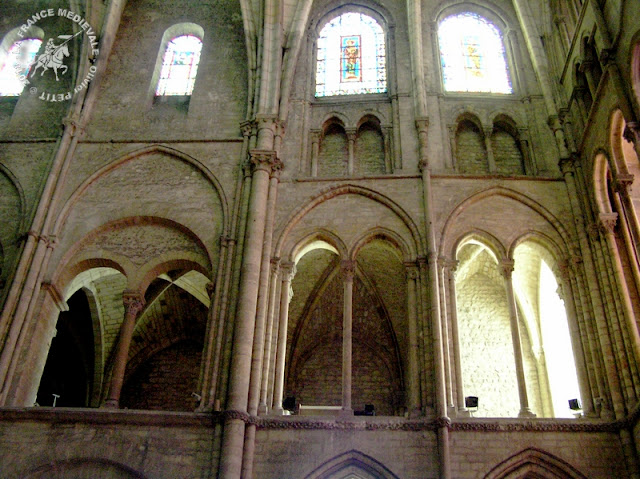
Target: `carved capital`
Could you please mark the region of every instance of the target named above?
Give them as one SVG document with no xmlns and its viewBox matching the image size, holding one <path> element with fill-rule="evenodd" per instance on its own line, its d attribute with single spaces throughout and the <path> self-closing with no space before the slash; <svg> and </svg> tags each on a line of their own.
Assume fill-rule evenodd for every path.
<svg viewBox="0 0 640 479">
<path fill-rule="evenodd" d="M 215 291 L 215 284 L 212 282 L 208 282 L 205 287 L 206 289 L 207 294 L 210 299 L 212 298 Z"/>
<path fill-rule="evenodd" d="M 352 260 L 343 260 L 341 263 L 341 273 L 344 281 L 352 281 L 355 273 L 356 262 Z"/>
<path fill-rule="evenodd" d="M 568 174 L 572 174 L 575 170 L 575 164 L 576 160 L 574 156 L 575 155 L 570 155 L 569 157 L 560 159 L 558 164 L 560 169 L 563 174 L 563 175 Z"/>
<path fill-rule="evenodd" d="M 511 279 L 513 271 L 514 271 L 514 261 L 505 259 L 500 262 L 500 271 L 503 276 L 507 280 Z"/>
<path fill-rule="evenodd" d="M 586 228 L 587 233 L 589 237 L 592 241 L 598 241 L 600 238 L 600 234 L 606 232 L 604 226 L 601 221 L 596 221 L 596 222 L 589 224 Z"/>
<path fill-rule="evenodd" d="M 556 115 L 550 115 L 548 119 L 548 124 L 551 129 L 555 132 L 559 130 L 562 130 L 562 126 L 559 117 Z"/>
<path fill-rule="evenodd" d="M 145 300 L 139 293 L 130 291 L 123 294 L 123 301 L 126 315 L 131 315 L 137 317 L 142 310 L 145 304 Z"/>
<path fill-rule="evenodd" d="M 417 264 L 419 269 L 424 270 L 428 269 L 427 268 L 428 260 L 426 256 L 418 256 L 416 259 Z"/>
<path fill-rule="evenodd" d="M 350 128 L 345 130 L 346 135 L 349 142 L 355 142 L 357 134 L 357 133 L 356 129 L 355 129 Z"/>
<path fill-rule="evenodd" d="M 282 279 L 285 281 L 292 281 L 292 280 L 296 273 L 296 268 L 295 263 L 291 262 L 281 262 L 280 267 L 280 268 L 282 275 Z"/>
<path fill-rule="evenodd" d="M 430 173 L 430 167 L 428 159 L 421 159 L 418 163 L 418 167 L 420 172 L 423 173 Z"/>
<path fill-rule="evenodd" d="M 311 130 L 310 133 L 312 143 L 319 143 L 320 138 L 322 134 L 322 131 L 320 130 Z"/>
<path fill-rule="evenodd" d="M 275 151 L 271 150 L 261 150 L 255 149 L 250 151 L 250 160 L 255 172 L 256 171 L 260 170 L 267 171 L 270 175 L 272 171 L 278 160 Z"/>
<path fill-rule="evenodd" d="M 602 232 L 611 234 L 614 233 L 615 227 L 617 223 L 618 217 L 618 213 L 610 213 L 604 214 L 599 214 L 600 226 Z"/>
<path fill-rule="evenodd" d="M 277 116 L 275 115 L 258 114 L 255 118 L 256 123 L 258 131 L 261 130 L 266 129 L 270 130 L 274 135 L 278 125 Z"/>
<path fill-rule="evenodd" d="M 611 48 L 603 48 L 600 53 L 600 61 L 603 67 L 607 66 L 615 60 L 615 50 Z"/>
<path fill-rule="evenodd" d="M 251 136 L 252 132 L 253 132 L 255 127 L 255 123 L 251 121 L 246 121 L 241 123 L 240 124 L 240 129 L 243 137 L 247 137 Z"/>
<path fill-rule="evenodd" d="M 284 165 L 282 161 L 277 158 L 273 161 L 271 173 L 270 176 L 272 178 L 280 178 L 280 174 L 283 169 L 284 169 Z"/>
<path fill-rule="evenodd" d="M 272 257 L 270 260 L 270 269 L 272 274 L 273 274 L 277 273 L 280 267 L 281 258 L 279 257 Z"/>
<path fill-rule="evenodd" d="M 615 179 L 614 186 L 614 190 L 618 193 L 622 193 L 629 192 L 634 179 L 634 175 L 630 174 L 617 174 Z"/>
<path fill-rule="evenodd" d="M 418 268 L 416 264 L 417 263 L 408 262 L 404 263 L 406 274 L 407 280 L 411 281 L 415 281 L 418 277 Z"/>
</svg>

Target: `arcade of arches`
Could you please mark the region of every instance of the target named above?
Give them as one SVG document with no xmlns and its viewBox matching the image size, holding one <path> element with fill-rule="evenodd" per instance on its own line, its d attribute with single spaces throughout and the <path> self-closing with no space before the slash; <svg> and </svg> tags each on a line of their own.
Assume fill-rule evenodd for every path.
<svg viewBox="0 0 640 479">
<path fill-rule="evenodd" d="M 214 2 L 147 0 L 9 1 L 0 8 L 0 476 L 36 478 L 53 477 L 364 479 L 640 478 L 640 34 L 637 4 L 630 0 L 395 1 L 221 0 Z"/>
</svg>

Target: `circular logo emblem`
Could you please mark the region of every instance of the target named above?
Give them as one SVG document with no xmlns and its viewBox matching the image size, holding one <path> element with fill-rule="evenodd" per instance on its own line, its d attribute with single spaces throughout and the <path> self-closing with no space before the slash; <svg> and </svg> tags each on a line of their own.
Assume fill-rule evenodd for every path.
<svg viewBox="0 0 640 479">
<path fill-rule="evenodd" d="M 17 57 L 26 61 L 27 65 L 16 65 L 16 72 L 23 87 L 28 87 L 31 94 L 37 95 L 40 100 L 54 102 L 69 100 L 77 93 L 87 88 L 97 70 L 93 64 L 99 54 L 97 34 L 90 24 L 80 15 L 70 10 L 60 8 L 56 9 L 50 8 L 35 13 L 19 28 L 17 35 L 24 40 L 31 39 L 29 33 L 35 25 L 45 32 L 43 43 L 38 52 L 31 53 L 23 51 L 17 52 Z M 83 35 L 87 37 L 89 68 L 83 79 L 77 83 L 73 89 L 68 89 L 69 81 L 64 81 L 74 57 L 73 48 L 80 49 L 81 42 L 74 42 L 74 39 Z M 48 35 L 43 26 L 43 20 L 58 17 L 65 20 L 61 24 L 68 23 L 68 33 Z M 32 43 L 22 40 L 19 44 L 21 50 L 29 47 Z M 56 88 L 57 83 L 60 87 Z"/>
</svg>

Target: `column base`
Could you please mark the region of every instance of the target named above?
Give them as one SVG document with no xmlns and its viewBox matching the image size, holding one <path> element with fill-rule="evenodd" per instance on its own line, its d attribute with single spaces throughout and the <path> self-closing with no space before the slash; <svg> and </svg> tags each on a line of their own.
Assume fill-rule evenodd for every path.
<svg viewBox="0 0 640 479">
<path fill-rule="evenodd" d="M 119 409 L 119 400 L 115 399 L 108 399 L 103 403 L 102 408 L 109 409 Z"/>
<path fill-rule="evenodd" d="M 414 408 L 408 412 L 408 419 L 415 419 L 421 417 L 422 417 L 422 410 L 419 408 Z"/>
<path fill-rule="evenodd" d="M 270 415 L 275 416 L 281 416 L 285 415 L 284 413 L 284 409 L 280 407 L 275 407 L 270 411 Z"/>
<path fill-rule="evenodd" d="M 266 404 L 265 403 L 261 403 L 258 407 L 258 415 L 265 415 L 268 413 L 268 409 Z"/>
<path fill-rule="evenodd" d="M 526 407 L 527 408 L 522 408 L 518 415 L 519 418 L 533 418 L 537 417 L 536 414 L 531 411 L 530 408 Z"/>
<path fill-rule="evenodd" d="M 353 409 L 349 408 L 342 408 L 338 415 L 339 418 L 350 418 L 354 416 L 354 412 Z"/>
<path fill-rule="evenodd" d="M 466 408 L 463 407 L 458 409 L 455 414 L 456 417 L 464 418 L 468 418 L 471 417 L 471 411 L 470 411 Z"/>
</svg>

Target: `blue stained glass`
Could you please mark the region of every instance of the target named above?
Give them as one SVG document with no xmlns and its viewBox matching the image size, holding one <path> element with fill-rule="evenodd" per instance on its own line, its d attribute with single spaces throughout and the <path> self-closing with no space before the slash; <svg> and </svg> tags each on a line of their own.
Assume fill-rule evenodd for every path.
<svg viewBox="0 0 640 479">
<path fill-rule="evenodd" d="M 184 35 L 173 38 L 167 45 L 163 58 L 163 62 L 156 92 L 156 96 L 191 95 L 195 82 L 199 62 L 202 43 L 200 39 L 193 35 Z"/>
<path fill-rule="evenodd" d="M 37 53 L 42 43 L 40 39 L 32 38 L 18 41 L 13 43 L 7 54 L 6 60 L 0 72 L 0 96 L 19 96 L 25 86 L 29 71 L 36 58 Z"/>
<path fill-rule="evenodd" d="M 473 13 L 468 12 L 450 16 L 440 22 L 438 31 L 444 86 L 446 91 L 471 92 L 512 93 L 512 86 L 509 78 L 504 47 L 501 34 L 495 26 L 483 17 Z"/>
<path fill-rule="evenodd" d="M 373 18 L 360 13 L 348 12 L 332 19 L 323 27 L 317 40 L 316 91 L 316 97 L 338 95 L 386 92 L 386 67 L 384 33 L 381 27 Z"/>
</svg>

